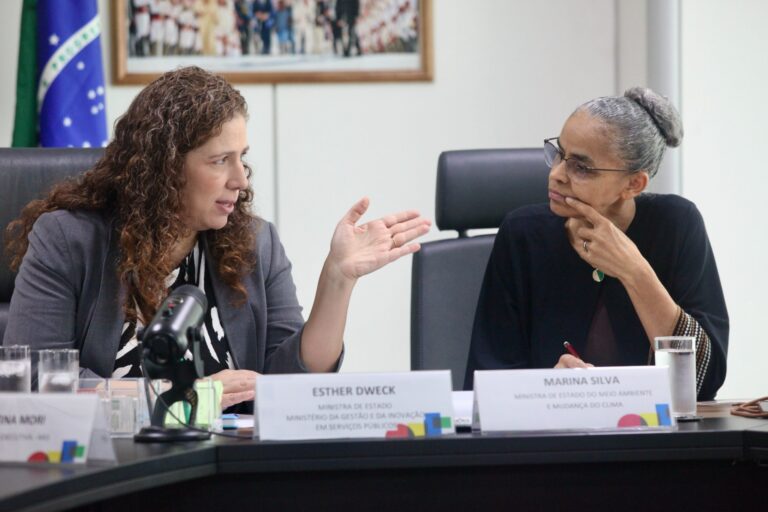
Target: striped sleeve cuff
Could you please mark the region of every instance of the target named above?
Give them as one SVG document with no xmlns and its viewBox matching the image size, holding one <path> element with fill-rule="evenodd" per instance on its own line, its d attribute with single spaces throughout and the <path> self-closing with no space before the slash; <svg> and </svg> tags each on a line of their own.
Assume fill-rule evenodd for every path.
<svg viewBox="0 0 768 512">
<path fill-rule="evenodd" d="M 695 338 L 696 368 L 696 374 L 697 394 L 701 389 L 710 362 L 711 354 L 711 343 L 707 334 L 704 330 L 694 318 L 681 309 L 680 315 L 676 326 L 672 335 L 679 336 L 691 336 Z"/>
</svg>

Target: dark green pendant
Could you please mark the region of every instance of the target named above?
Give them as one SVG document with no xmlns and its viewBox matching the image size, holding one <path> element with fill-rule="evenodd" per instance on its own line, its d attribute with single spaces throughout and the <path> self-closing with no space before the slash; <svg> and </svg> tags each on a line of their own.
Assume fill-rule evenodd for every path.
<svg viewBox="0 0 768 512">
<path fill-rule="evenodd" d="M 605 274 L 600 270 L 596 268 L 597 269 L 594 269 L 592 273 L 592 277 L 594 281 L 599 283 L 603 281 L 605 276 Z"/>
</svg>

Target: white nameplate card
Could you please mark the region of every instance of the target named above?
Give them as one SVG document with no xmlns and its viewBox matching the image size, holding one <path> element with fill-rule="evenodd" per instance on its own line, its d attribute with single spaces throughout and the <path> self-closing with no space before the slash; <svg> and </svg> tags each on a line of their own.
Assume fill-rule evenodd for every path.
<svg viewBox="0 0 768 512">
<path fill-rule="evenodd" d="M 667 367 L 607 367 L 584 369 L 551 369 L 476 371 L 474 381 L 480 424 L 482 432 L 591 429 L 649 428 L 670 428 L 676 424 L 670 410 L 671 398 Z"/>
<path fill-rule="evenodd" d="M 404 438 L 435 436 L 454 432 L 450 372 L 445 370 L 395 373 L 296 374 L 259 376 L 256 385 L 256 414 L 258 428 L 254 428 L 254 435 L 263 440 L 294 440 L 373 437 Z"/>
<path fill-rule="evenodd" d="M 0 461 L 6 462 L 57 463 L 83 463 L 89 460 L 115 461 L 115 454 L 106 423 L 106 417 L 96 394 L 31 393 L 0 393 Z"/>
</svg>

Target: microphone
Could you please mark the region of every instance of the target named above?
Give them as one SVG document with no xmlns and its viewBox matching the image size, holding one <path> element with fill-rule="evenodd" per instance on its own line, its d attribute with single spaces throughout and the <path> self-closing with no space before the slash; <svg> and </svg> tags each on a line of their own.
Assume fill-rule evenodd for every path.
<svg viewBox="0 0 768 512">
<path fill-rule="evenodd" d="M 183 285 L 174 290 L 163 302 L 151 322 L 137 337 L 143 344 L 142 350 L 144 375 L 146 379 L 167 379 L 171 381 L 172 387 L 156 398 L 154 408 L 151 413 L 151 426 L 143 428 L 134 438 L 137 442 L 161 442 L 202 440 L 210 438 L 210 433 L 190 428 L 165 428 L 165 417 L 174 403 L 185 402 L 190 405 L 189 424 L 194 424 L 197 412 L 198 398 L 194 386 L 195 380 L 203 375 L 203 362 L 200 356 L 200 332 L 208 305 L 205 295 L 198 287 L 190 285 Z M 150 405 L 149 381 L 145 379 L 145 391 Z M 184 356 L 188 348 L 192 352 L 192 361 L 185 360 Z"/>
<path fill-rule="evenodd" d="M 176 288 L 163 302 L 160 308 L 148 326 L 143 330 L 142 338 L 144 357 L 158 365 L 165 366 L 183 358 L 191 343 L 191 339 L 203 323 L 208 304 L 205 295 L 198 287 L 186 284 Z"/>
</svg>

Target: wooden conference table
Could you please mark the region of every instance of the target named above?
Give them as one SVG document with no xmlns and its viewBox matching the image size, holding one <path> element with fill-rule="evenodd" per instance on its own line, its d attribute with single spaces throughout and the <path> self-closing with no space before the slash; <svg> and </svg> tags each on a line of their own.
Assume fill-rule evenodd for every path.
<svg viewBox="0 0 768 512">
<path fill-rule="evenodd" d="M 300 442 L 264 442 L 220 438 L 196 444 L 177 445 L 137 444 L 128 439 L 115 439 L 118 464 L 110 466 L 60 466 L 0 465 L 0 510 L 103 510 L 107 511 L 194 510 L 484 510 L 504 508 L 511 510 L 656 510 L 683 507 L 690 511 L 713 510 L 768 510 L 768 421 L 723 415 L 683 424 L 674 432 L 551 433 L 536 435 L 491 434 L 459 434 L 438 438 L 395 440 L 347 440 Z"/>
</svg>

